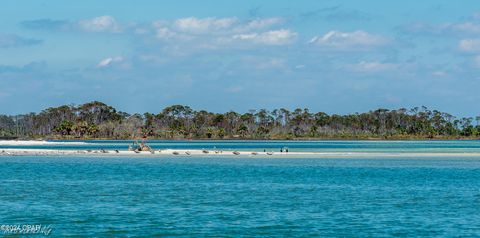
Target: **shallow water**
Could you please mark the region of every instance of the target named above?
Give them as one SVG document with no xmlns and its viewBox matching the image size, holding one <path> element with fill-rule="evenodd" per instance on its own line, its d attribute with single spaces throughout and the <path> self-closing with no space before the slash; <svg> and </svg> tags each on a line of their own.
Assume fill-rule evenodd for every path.
<svg viewBox="0 0 480 238">
<path fill-rule="evenodd" d="M 418 236 L 480 236 L 480 158 L 439 157 L 435 158 L 359 158 L 355 159 L 301 158 L 201 157 L 116 158 L 112 157 L 12 156 L 0 156 L 0 224 L 38 224 L 51 225 L 53 229 L 51 236 L 188 236 L 192 237 L 219 236 L 273 236 L 292 237 L 315 236 L 325 237 Z M 347 144 L 353 142 L 337 142 Z"/>
</svg>

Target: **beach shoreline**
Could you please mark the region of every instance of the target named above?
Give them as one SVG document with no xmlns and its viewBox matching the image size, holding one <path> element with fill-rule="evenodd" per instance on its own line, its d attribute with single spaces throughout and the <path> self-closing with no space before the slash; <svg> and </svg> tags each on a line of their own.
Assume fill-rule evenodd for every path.
<svg viewBox="0 0 480 238">
<path fill-rule="evenodd" d="M 0 140 L 0 146 L 32 146 L 53 145 L 87 145 L 88 143 L 89 142 L 79 141 L 58 141 L 38 140 Z"/>
<path fill-rule="evenodd" d="M 178 137 L 172 138 L 154 137 L 150 137 L 145 140 L 149 141 L 151 140 L 166 141 L 297 141 L 301 142 L 316 141 L 335 141 L 339 140 L 346 141 L 459 141 L 480 140 L 480 137 L 449 136 L 437 136 L 433 137 L 421 136 L 402 136 L 380 137 L 354 137 L 330 136 L 328 137 L 311 137 L 291 138 L 287 137 L 267 138 L 235 138 L 231 137 L 219 138 L 184 138 Z M 23 138 L 19 138 L 10 140 L 7 141 L 63 141 L 67 142 L 84 141 L 123 141 L 140 140 L 138 139 L 115 138 L 91 137 L 82 138 L 62 137 L 52 137 L 32 138 L 27 137 Z"/>
<path fill-rule="evenodd" d="M 43 140 L 39 141 L 27 140 L 0 140 L 0 156 L 80 156 L 96 156 L 123 157 L 127 156 L 134 157 L 149 157 L 182 156 L 209 157 L 215 156 L 234 157 L 300 157 L 323 158 L 337 157 L 342 158 L 366 158 L 370 157 L 381 158 L 416 157 L 480 157 L 480 152 L 456 151 L 441 151 L 437 152 L 427 151 L 422 152 L 416 151 L 389 152 L 379 151 L 295 151 L 282 149 L 281 151 L 269 149 L 252 149 L 248 150 L 224 149 L 215 148 L 211 149 L 166 148 L 158 149 L 151 149 L 147 151 L 135 151 L 124 149 L 104 149 L 86 141 L 47 141 Z M 67 146 L 66 148 L 61 149 L 57 149 L 56 146 Z M 91 146 L 94 148 L 80 148 L 83 146 Z M 44 146 L 55 146 L 50 148 L 41 148 Z M 33 146 L 38 148 L 30 148 L 27 146 Z M 81 146 L 77 148 L 74 147 Z"/>
<path fill-rule="evenodd" d="M 286 158 L 295 157 L 326 158 L 334 157 L 347 158 L 364 158 L 373 157 L 377 158 L 420 157 L 476 157 L 480 158 L 480 152 L 440 152 L 436 153 L 428 152 L 346 152 L 299 152 L 247 151 L 225 150 L 209 150 L 187 149 L 169 149 L 145 151 L 111 150 L 56 150 L 50 149 L 0 148 L 0 156 L 79 156 L 77 155 L 86 156 L 129 157 L 158 157 L 173 156 L 218 157 L 288 157 Z"/>
</svg>

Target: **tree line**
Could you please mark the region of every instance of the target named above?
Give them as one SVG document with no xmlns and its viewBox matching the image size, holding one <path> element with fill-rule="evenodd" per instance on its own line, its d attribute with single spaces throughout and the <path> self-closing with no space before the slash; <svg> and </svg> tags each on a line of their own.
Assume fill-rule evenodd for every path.
<svg viewBox="0 0 480 238">
<path fill-rule="evenodd" d="M 397 110 L 379 109 L 373 111 L 345 115 L 329 114 L 322 112 L 310 112 L 308 108 L 289 110 L 284 108 L 272 110 L 251 110 L 245 113 L 239 113 L 232 111 L 224 113 L 214 113 L 203 110 L 197 111 L 188 106 L 180 105 L 173 105 L 165 108 L 158 113 L 131 114 L 119 111 L 112 107 L 101 102 L 95 101 L 76 106 L 72 105 L 66 105 L 48 108 L 38 113 L 32 113 L 17 115 L 0 115 L 0 137 L 75 139 L 136 139 L 140 138 L 171 139 L 427 139 L 480 138 L 480 117 L 473 118 L 469 117 L 458 118 L 447 113 L 422 107 L 407 109 L 402 108 Z"/>
</svg>

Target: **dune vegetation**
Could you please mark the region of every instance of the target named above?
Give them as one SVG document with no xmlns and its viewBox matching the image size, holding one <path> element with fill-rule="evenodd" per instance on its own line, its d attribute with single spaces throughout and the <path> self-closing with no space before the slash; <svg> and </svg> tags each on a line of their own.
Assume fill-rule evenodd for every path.
<svg viewBox="0 0 480 238">
<path fill-rule="evenodd" d="M 19 115 L 0 115 L 0 137 L 7 138 L 93 139 L 135 139 L 139 138 L 160 139 L 289 139 L 293 140 L 326 139 L 476 139 L 480 137 L 479 117 L 473 118 L 458 118 L 447 113 L 429 109 L 425 107 L 393 110 L 379 109 L 367 112 L 344 115 L 330 114 L 322 112 L 311 112 L 307 108 L 290 110 L 283 108 L 269 111 L 265 109 L 253 110 L 243 113 L 231 111 L 223 113 L 216 113 L 203 110 L 198 111 L 183 105 L 174 105 L 165 108 L 158 113 L 131 114 L 119 111 L 112 107 L 101 102 L 95 101 L 76 106 L 68 105 L 48 108 L 38 113 L 31 113 Z"/>
</svg>

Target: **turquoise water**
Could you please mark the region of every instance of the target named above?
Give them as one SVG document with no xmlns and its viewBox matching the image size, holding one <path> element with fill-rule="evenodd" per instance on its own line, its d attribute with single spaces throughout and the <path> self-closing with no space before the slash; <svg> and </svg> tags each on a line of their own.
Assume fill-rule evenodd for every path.
<svg viewBox="0 0 480 238">
<path fill-rule="evenodd" d="M 40 224 L 53 226 L 51 237 L 80 236 L 128 236 L 245 237 L 253 236 L 288 237 L 390 237 L 394 236 L 413 237 L 480 237 L 480 158 L 459 158 L 451 156 L 430 158 L 358 158 L 354 159 L 304 158 L 201 157 L 168 157 L 145 158 L 76 156 L 72 157 L 52 156 L 0 156 L 0 224 Z M 397 142 L 368 142 L 373 144 L 395 146 L 394 150 L 434 150 L 429 142 Z M 477 150 L 478 142 L 446 142 L 435 144 L 440 150 L 465 149 Z M 334 150 L 349 150 L 339 146 L 351 144 L 352 149 L 389 150 L 385 147 L 375 148 L 364 142 L 331 142 Z M 190 145 L 186 142 L 187 146 L 214 147 L 225 142 L 219 142 Z M 295 150 L 302 148 L 302 142 L 295 142 L 287 145 Z M 273 142 L 254 142 L 254 146 L 267 147 Z M 313 145 L 307 142 L 305 147 Z"/>
</svg>

